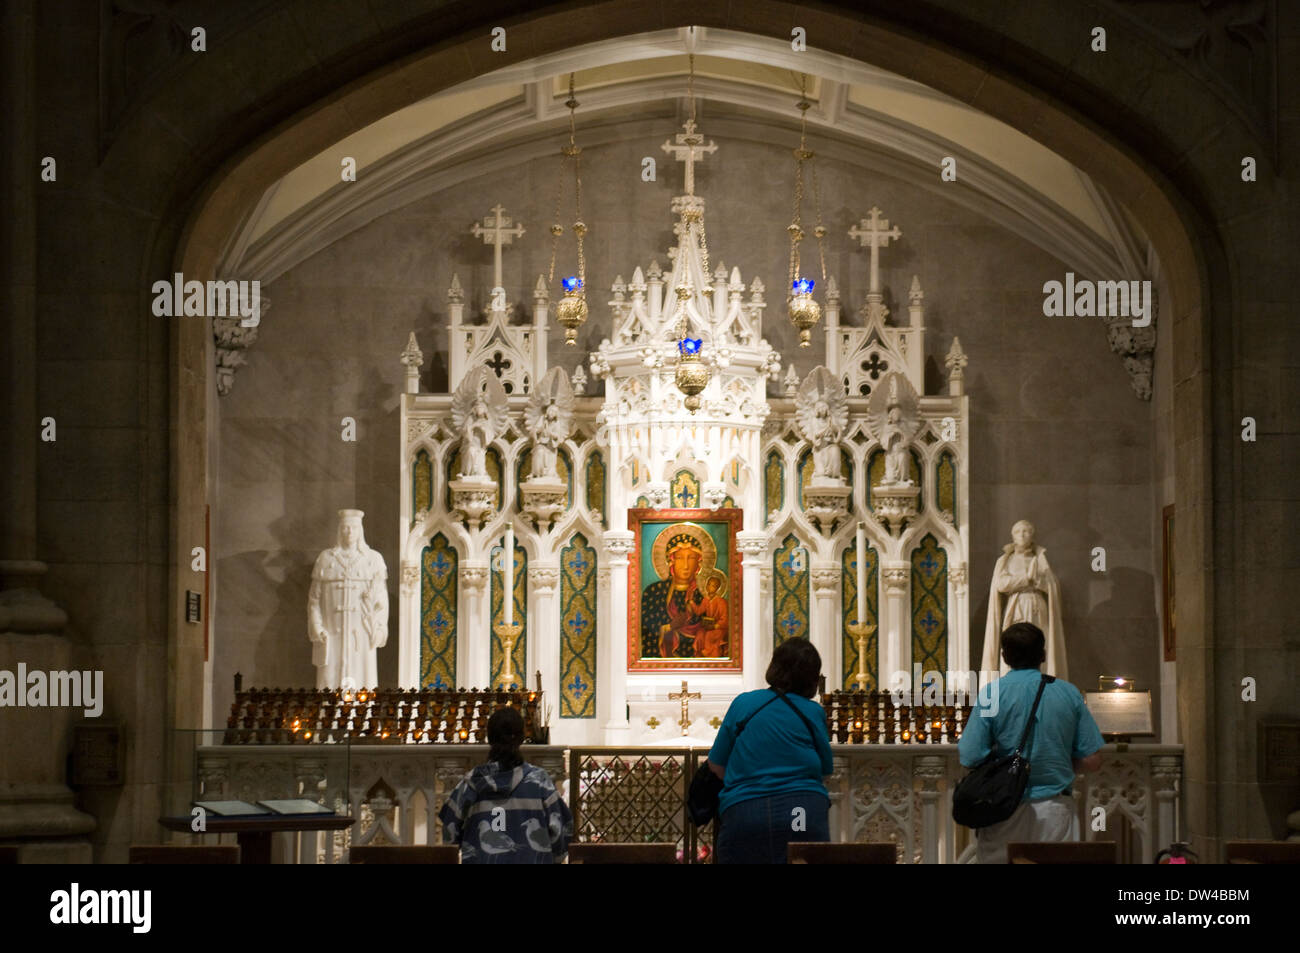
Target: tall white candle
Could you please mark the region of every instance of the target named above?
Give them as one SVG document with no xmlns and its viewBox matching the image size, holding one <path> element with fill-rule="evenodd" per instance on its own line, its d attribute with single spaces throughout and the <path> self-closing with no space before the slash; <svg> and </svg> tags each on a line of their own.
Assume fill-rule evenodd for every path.
<svg viewBox="0 0 1300 953">
<path fill-rule="evenodd" d="M 866 545 L 865 524 L 860 522 L 857 527 L 856 538 L 856 550 L 857 570 L 856 574 L 857 594 L 857 604 L 856 617 L 859 624 L 864 623 L 864 614 L 862 610 L 865 604 L 866 552 Z"/>
<path fill-rule="evenodd" d="M 506 531 L 503 558 L 504 581 L 503 592 L 504 622 L 510 625 L 513 621 L 513 589 L 514 585 L 513 560 L 514 541 L 513 526 L 507 526 Z"/>
</svg>

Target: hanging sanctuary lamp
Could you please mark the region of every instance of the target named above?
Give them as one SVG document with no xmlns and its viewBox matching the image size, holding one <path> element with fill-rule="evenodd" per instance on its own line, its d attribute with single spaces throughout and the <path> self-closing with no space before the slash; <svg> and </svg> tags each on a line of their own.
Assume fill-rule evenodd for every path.
<svg viewBox="0 0 1300 953">
<path fill-rule="evenodd" d="M 677 299 L 676 307 L 678 359 L 674 378 L 676 386 L 685 395 L 684 406 L 693 416 L 701 406 L 700 394 L 707 386 L 711 375 L 710 368 L 701 358 L 703 339 L 689 337 L 687 305 L 692 289 L 686 277 L 674 288 Z M 703 145 L 704 138 L 696 129 L 696 117 L 693 87 L 695 53 L 688 53 L 688 102 L 689 114 L 684 133 L 677 136 L 678 145 L 687 148 L 686 201 L 683 206 L 682 216 L 685 227 L 682 239 L 684 248 L 695 245 L 697 231 L 703 275 L 709 276 L 707 241 L 704 226 L 702 203 L 694 199 L 694 185 L 693 166 L 696 149 Z M 703 293 L 711 300 L 712 288 L 706 284 Z"/>
<path fill-rule="evenodd" d="M 710 377 L 710 369 L 701 359 L 702 339 L 689 337 L 686 304 L 692 289 L 684 282 L 677 285 L 675 290 L 678 300 L 679 323 L 677 333 L 678 360 L 675 375 L 676 386 L 685 396 L 684 407 L 694 415 L 701 405 L 700 394 L 708 384 Z"/>
<path fill-rule="evenodd" d="M 797 106 L 801 113 L 801 133 L 799 146 L 795 149 L 796 167 L 792 222 L 787 228 L 790 238 L 789 294 L 788 307 L 791 322 L 799 332 L 799 347 L 809 347 L 811 338 L 811 330 L 821 316 L 821 307 L 813 297 L 814 280 L 801 272 L 800 243 L 805 236 L 802 220 L 802 207 L 804 188 L 804 166 L 806 161 L 811 169 L 816 224 L 813 233 L 817 241 L 823 285 L 826 275 L 823 241 L 826 231 L 822 221 L 816 166 L 813 160 L 816 154 L 806 146 L 806 114 L 810 104 L 806 97 L 806 73 L 801 78 L 800 90 L 801 98 Z"/>
<path fill-rule="evenodd" d="M 574 112 L 578 104 L 574 94 L 574 73 L 569 77 L 569 97 L 565 104 L 569 111 L 569 142 L 561 149 L 562 157 L 557 182 L 556 212 L 550 230 L 553 241 L 547 284 L 553 281 L 559 240 L 564 231 L 560 222 L 566 167 L 571 159 L 575 186 L 575 208 L 572 229 L 576 240 L 577 262 L 577 274 L 566 277 L 562 280 L 564 292 L 556 308 L 557 322 L 565 329 L 565 345 L 576 345 L 577 331 L 588 317 L 588 308 L 585 298 L 585 260 L 583 243 L 586 230 L 581 211 L 580 147 L 576 145 Z"/>
</svg>

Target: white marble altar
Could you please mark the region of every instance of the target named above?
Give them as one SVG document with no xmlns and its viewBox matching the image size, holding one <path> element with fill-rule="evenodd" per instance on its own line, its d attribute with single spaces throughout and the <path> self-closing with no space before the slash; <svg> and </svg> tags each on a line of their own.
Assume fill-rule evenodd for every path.
<svg viewBox="0 0 1300 953">
<path fill-rule="evenodd" d="M 613 281 L 607 316 L 592 315 L 610 331 L 589 354 L 586 371 L 546 367 L 545 335 L 552 293 L 540 277 L 534 287 L 532 321 L 516 324 L 501 294 L 493 294 L 481 325 L 466 322 L 464 287 L 454 278 L 447 293 L 451 341 L 448 388 L 454 396 L 407 391 L 402 397 L 400 680 L 410 686 L 437 678 L 465 686 L 484 685 L 499 668 L 499 578 L 489 560 L 509 525 L 526 559 L 521 640 L 530 685 L 536 672 L 553 710 L 552 743 L 662 745 L 682 737 L 677 703 L 669 697 L 686 677 L 694 693 L 687 736 L 707 743 L 734 695 L 759 686 L 777 639 L 808 636 L 822 655 L 829 690 L 844 686 L 857 670 L 857 643 L 845 626 L 860 614 L 874 627 L 868 667 L 881 686 L 923 660 L 926 669 L 968 670 L 969 407 L 962 380 L 965 358 L 954 340 L 946 394 L 924 394 L 924 295 L 917 277 L 910 283 L 906 324 L 892 323 L 876 267 L 858 319 L 841 324 L 841 292 L 833 275 L 824 285 L 826 364 L 816 368 L 785 368 L 763 333 L 767 302 L 764 282 L 709 258 L 705 201 L 690 184 L 670 204 L 676 243 L 665 256 Z M 635 508 L 665 512 L 739 510 L 731 617 L 741 619 L 738 669 L 710 671 L 702 658 L 640 665 L 640 633 L 629 629 L 631 607 L 640 606 L 641 557 L 628 515 Z M 682 333 L 700 342 L 698 358 L 709 374 L 696 413 L 689 412 L 675 378 Z M 491 493 L 470 513 L 457 488 L 484 468 L 493 472 Z M 854 531 L 865 523 L 868 591 L 858 606 Z M 494 384 L 504 388 L 504 419 L 466 397 Z M 902 232 L 870 221 L 873 261 Z M 691 165 L 710 157 L 698 147 L 681 155 Z M 572 394 L 571 379 L 598 394 Z M 448 469 L 459 453 L 465 477 Z M 900 511 L 889 494 L 908 497 Z"/>
</svg>

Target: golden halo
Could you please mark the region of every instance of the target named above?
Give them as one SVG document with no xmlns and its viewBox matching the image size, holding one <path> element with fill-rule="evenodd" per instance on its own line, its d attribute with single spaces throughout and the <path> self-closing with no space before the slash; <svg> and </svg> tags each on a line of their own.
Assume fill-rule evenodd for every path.
<svg viewBox="0 0 1300 953">
<path fill-rule="evenodd" d="M 703 554 L 698 575 L 702 575 L 711 571 L 716 563 L 716 545 L 708 532 L 698 525 L 690 522 L 670 524 L 658 534 L 652 546 L 652 562 L 659 579 L 665 579 L 669 577 L 666 554 L 666 547 L 669 539 L 684 533 L 692 537 Z"/>
<path fill-rule="evenodd" d="M 715 578 L 719 579 L 720 587 L 718 593 L 718 597 L 725 597 L 727 593 L 729 580 L 726 573 L 716 568 L 713 568 L 707 571 L 701 570 L 697 575 L 697 588 L 702 592 L 707 593 L 707 585 L 710 579 Z"/>
</svg>

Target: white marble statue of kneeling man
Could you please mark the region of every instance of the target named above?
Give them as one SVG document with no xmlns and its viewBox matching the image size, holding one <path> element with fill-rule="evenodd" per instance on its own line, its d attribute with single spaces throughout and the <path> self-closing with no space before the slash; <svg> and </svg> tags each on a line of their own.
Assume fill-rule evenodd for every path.
<svg viewBox="0 0 1300 953">
<path fill-rule="evenodd" d="M 1046 660 L 1041 671 L 1064 680 L 1068 680 L 1066 650 L 1063 633 L 1061 595 L 1057 579 L 1047 561 L 1044 548 L 1035 543 L 1035 529 L 1032 523 L 1021 519 L 1012 528 L 1013 543 L 1007 545 L 995 566 L 991 585 L 982 666 L 983 670 L 1007 673 L 1008 667 L 1000 656 L 1000 635 L 1018 621 L 1032 623 L 1044 633 L 1046 645 Z"/>
</svg>

